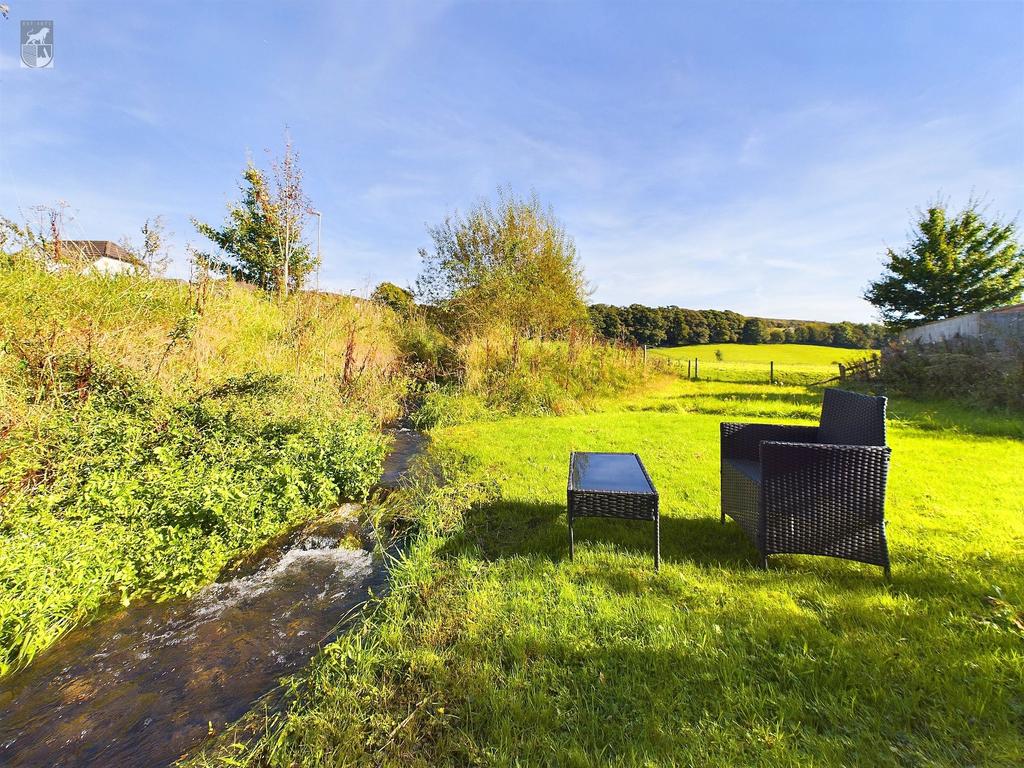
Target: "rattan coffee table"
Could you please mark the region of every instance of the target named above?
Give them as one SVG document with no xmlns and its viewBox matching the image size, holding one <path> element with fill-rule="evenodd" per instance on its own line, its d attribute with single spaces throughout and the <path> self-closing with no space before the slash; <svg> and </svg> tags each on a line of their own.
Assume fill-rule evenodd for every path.
<svg viewBox="0 0 1024 768">
<path fill-rule="evenodd" d="M 574 555 L 574 519 L 584 517 L 598 517 L 654 521 L 654 557 L 656 571 L 660 566 L 660 523 L 657 492 L 638 455 L 634 453 L 607 453 L 573 452 L 570 457 L 567 496 L 570 561 Z"/>
</svg>

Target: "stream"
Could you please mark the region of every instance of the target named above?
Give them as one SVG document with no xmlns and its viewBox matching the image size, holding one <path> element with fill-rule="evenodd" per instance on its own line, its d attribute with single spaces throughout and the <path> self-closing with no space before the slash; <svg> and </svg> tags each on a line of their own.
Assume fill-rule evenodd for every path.
<svg viewBox="0 0 1024 768">
<path fill-rule="evenodd" d="M 291 530 L 193 596 L 161 602 L 139 602 L 71 632 L 26 668 L 0 681 L 0 766 L 166 766 L 207 737 L 243 715 L 260 697 L 275 688 L 279 679 L 304 667 L 312 656 L 354 621 L 369 597 L 387 590 L 387 569 L 371 532 L 359 526 L 359 505 L 347 504 L 333 514 Z M 412 460 L 425 447 L 426 437 L 407 430 L 398 430 L 379 486 L 395 488 Z"/>
</svg>

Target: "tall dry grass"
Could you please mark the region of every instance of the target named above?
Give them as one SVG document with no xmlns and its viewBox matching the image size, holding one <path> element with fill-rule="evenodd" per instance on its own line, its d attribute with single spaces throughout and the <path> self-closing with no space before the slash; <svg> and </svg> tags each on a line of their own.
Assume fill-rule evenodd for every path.
<svg viewBox="0 0 1024 768">
<path fill-rule="evenodd" d="M 640 384 L 659 364 L 652 360 L 645 362 L 642 350 L 616 346 L 583 331 L 572 332 L 562 339 L 546 340 L 523 338 L 508 330 L 498 329 L 472 337 L 458 345 L 460 386 L 443 388 L 428 393 L 415 419 L 422 427 L 452 424 L 504 414 L 566 414 L 587 410 L 597 398 Z"/>
<path fill-rule="evenodd" d="M 131 369 L 169 395 L 203 390 L 227 379 L 252 373 L 282 377 L 291 396 L 280 399 L 280 407 L 302 413 L 356 411 L 382 424 L 397 417 L 408 384 L 396 345 L 396 318 L 389 309 L 350 296 L 300 293 L 284 301 L 226 280 L 195 285 L 177 281 L 121 276 L 115 278 L 50 272 L 30 265 L 0 272 L 0 373 L 0 406 L 7 412 L 25 411 L 20 373 L 32 373 L 34 380 L 43 382 L 57 372 L 47 370 L 69 354 L 112 361 Z"/>
</svg>

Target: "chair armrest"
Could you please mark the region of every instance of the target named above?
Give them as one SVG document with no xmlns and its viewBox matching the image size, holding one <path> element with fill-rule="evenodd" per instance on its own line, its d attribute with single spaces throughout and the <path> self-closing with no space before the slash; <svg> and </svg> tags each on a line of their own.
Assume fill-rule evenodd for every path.
<svg viewBox="0 0 1024 768">
<path fill-rule="evenodd" d="M 720 424 L 721 438 L 721 459 L 736 459 L 756 461 L 760 460 L 760 444 L 764 441 L 771 441 L 797 443 L 816 443 L 818 431 L 818 426 L 784 425 L 757 423 L 732 423 L 724 422 Z"/>
<path fill-rule="evenodd" d="M 852 516 L 859 519 L 882 520 L 891 449 L 887 446 L 853 446 L 766 441 L 760 444 L 760 458 L 765 509 L 765 516 L 770 519 L 776 514 L 798 515 L 812 514 L 821 522 L 833 516 Z"/>
</svg>

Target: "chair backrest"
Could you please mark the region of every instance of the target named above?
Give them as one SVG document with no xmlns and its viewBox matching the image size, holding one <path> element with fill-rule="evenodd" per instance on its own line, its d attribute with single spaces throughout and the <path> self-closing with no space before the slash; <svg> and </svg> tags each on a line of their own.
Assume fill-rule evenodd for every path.
<svg viewBox="0 0 1024 768">
<path fill-rule="evenodd" d="M 825 389 L 818 437 L 818 441 L 825 444 L 886 446 L 886 398 L 864 395 L 834 388 Z"/>
</svg>

